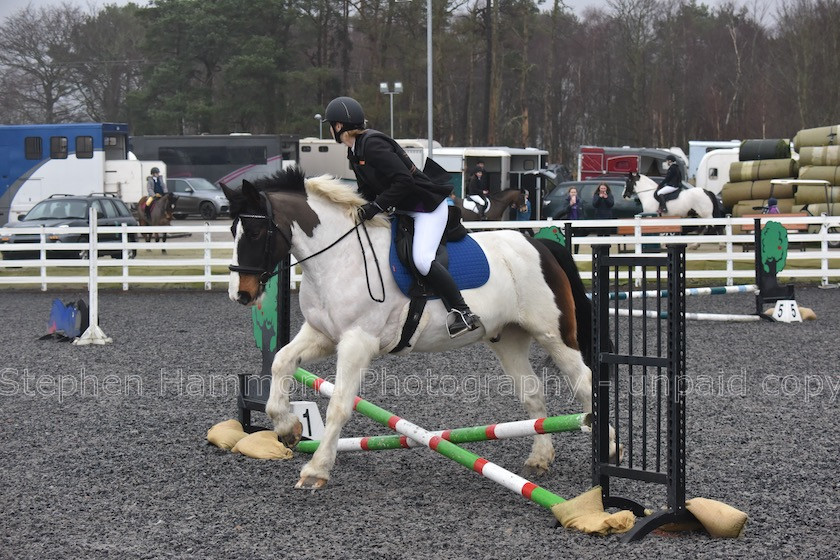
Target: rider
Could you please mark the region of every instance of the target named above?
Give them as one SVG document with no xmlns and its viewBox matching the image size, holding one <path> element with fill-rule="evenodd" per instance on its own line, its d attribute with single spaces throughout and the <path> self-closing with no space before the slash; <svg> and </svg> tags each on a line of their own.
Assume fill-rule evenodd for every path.
<svg viewBox="0 0 840 560">
<path fill-rule="evenodd" d="M 469 199 L 474 202 L 478 211 L 480 220 L 486 220 L 486 212 L 489 206 L 489 199 L 488 201 L 489 190 L 483 168 L 479 166 L 474 171 L 468 185 L 468 191 Z"/>
<path fill-rule="evenodd" d="M 446 201 L 452 186 L 434 183 L 416 168 L 409 169 L 392 141 L 381 133 L 366 128 L 363 109 L 357 101 L 349 97 L 338 97 L 327 104 L 324 120 L 329 122 L 331 133 L 336 141 L 347 146 L 349 159 L 357 179 L 359 194 L 369 201 L 359 209 L 359 219 L 368 220 L 381 212 L 407 214 L 413 218 L 415 229 L 412 250 L 414 264 L 423 281 L 437 293 L 448 310 L 447 326 L 451 338 L 480 327 L 479 317 L 471 312 L 447 268 L 434 258 L 444 233 L 449 213 Z M 364 145 L 363 159 L 357 158 L 354 150 L 358 141 L 363 138 Z"/>
<path fill-rule="evenodd" d="M 669 154 L 666 158 L 664 166 L 667 171 L 665 177 L 663 178 L 654 194 L 655 199 L 659 202 L 659 215 L 663 214 L 667 211 L 666 204 L 664 200 L 664 196 L 677 190 L 682 187 L 682 175 L 678 165 L 676 163 L 676 158 L 673 154 Z"/>
<path fill-rule="evenodd" d="M 148 197 L 146 201 L 145 210 L 147 217 L 151 220 L 151 207 L 155 198 L 158 198 L 169 192 L 165 182 L 161 176 L 159 168 L 155 167 L 152 167 L 151 174 L 147 179 L 147 193 Z"/>
</svg>

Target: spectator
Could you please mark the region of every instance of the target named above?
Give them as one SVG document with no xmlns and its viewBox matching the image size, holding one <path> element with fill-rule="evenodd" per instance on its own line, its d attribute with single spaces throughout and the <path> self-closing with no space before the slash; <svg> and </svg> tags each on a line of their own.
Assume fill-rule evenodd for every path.
<svg viewBox="0 0 840 560">
<path fill-rule="evenodd" d="M 517 221 L 527 221 L 531 219 L 531 214 L 532 208 L 531 203 L 529 199 L 529 191 L 523 190 L 523 195 L 524 197 L 522 205 L 518 206 L 517 211 L 517 215 L 516 217 Z"/>
<path fill-rule="evenodd" d="M 609 187 L 606 183 L 601 183 L 598 187 L 593 197 L 593 206 L 595 209 L 595 219 L 611 219 L 613 215 L 614 198 Z"/>
</svg>

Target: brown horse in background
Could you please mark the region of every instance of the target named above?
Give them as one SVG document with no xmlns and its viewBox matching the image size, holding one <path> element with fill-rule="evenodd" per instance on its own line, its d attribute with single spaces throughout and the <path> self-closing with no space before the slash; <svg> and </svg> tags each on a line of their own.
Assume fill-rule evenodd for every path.
<svg viewBox="0 0 840 560">
<path fill-rule="evenodd" d="M 144 196 L 138 203 L 138 222 L 140 226 L 168 226 L 173 218 L 177 197 L 170 192 L 159 197 L 154 198 L 151 205 L 151 210 L 149 214 L 146 213 L 146 202 L 148 198 Z M 153 235 L 156 242 L 160 242 L 165 243 L 168 235 L 164 232 L 163 234 L 153 233 L 143 233 L 146 242 L 150 241 Z M 162 249 L 162 253 L 166 253 L 166 249 Z"/>
<path fill-rule="evenodd" d="M 493 193 L 487 196 L 490 201 L 490 207 L 485 216 L 487 221 L 497 221 L 507 219 L 509 208 L 521 206 L 525 204 L 525 196 L 523 191 L 516 189 L 507 189 L 497 193 Z M 468 209 L 463 206 L 464 199 L 455 197 L 455 205 L 461 209 L 463 221 L 480 221 L 479 214 Z"/>
</svg>

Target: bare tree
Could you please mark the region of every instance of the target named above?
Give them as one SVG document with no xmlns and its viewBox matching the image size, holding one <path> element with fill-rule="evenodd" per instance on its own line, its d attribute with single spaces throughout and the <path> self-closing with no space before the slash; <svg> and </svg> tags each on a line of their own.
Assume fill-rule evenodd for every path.
<svg viewBox="0 0 840 560">
<path fill-rule="evenodd" d="M 82 21 L 82 12 L 67 2 L 58 7 L 36 9 L 28 7 L 8 17 L 0 30 L 0 66 L 18 86 L 13 99 L 17 114 L 28 121 L 51 123 L 74 118 L 78 113 L 78 105 L 73 96 L 77 89 L 73 76 L 71 44 L 74 31 Z"/>
</svg>

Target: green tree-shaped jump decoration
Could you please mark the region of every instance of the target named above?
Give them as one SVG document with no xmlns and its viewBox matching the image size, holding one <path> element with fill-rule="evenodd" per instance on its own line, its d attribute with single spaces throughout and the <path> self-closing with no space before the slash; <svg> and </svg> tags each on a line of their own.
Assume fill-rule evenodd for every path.
<svg viewBox="0 0 840 560">
<path fill-rule="evenodd" d="M 762 267 L 765 272 L 774 276 L 785 268 L 788 246 L 788 238 L 787 231 L 780 223 L 773 221 L 768 221 L 762 231 L 761 236 Z"/>
<path fill-rule="evenodd" d="M 254 330 L 254 337 L 257 347 L 265 354 L 272 356 L 277 351 L 278 315 L 277 300 L 278 284 L 277 276 L 275 274 L 265 286 L 265 292 L 260 303 L 252 308 L 252 318 Z"/>
<path fill-rule="evenodd" d="M 539 239 L 548 239 L 559 243 L 565 247 L 566 241 L 565 237 L 559 227 L 555 226 L 548 226 L 542 228 L 535 234 L 534 238 Z"/>
</svg>

